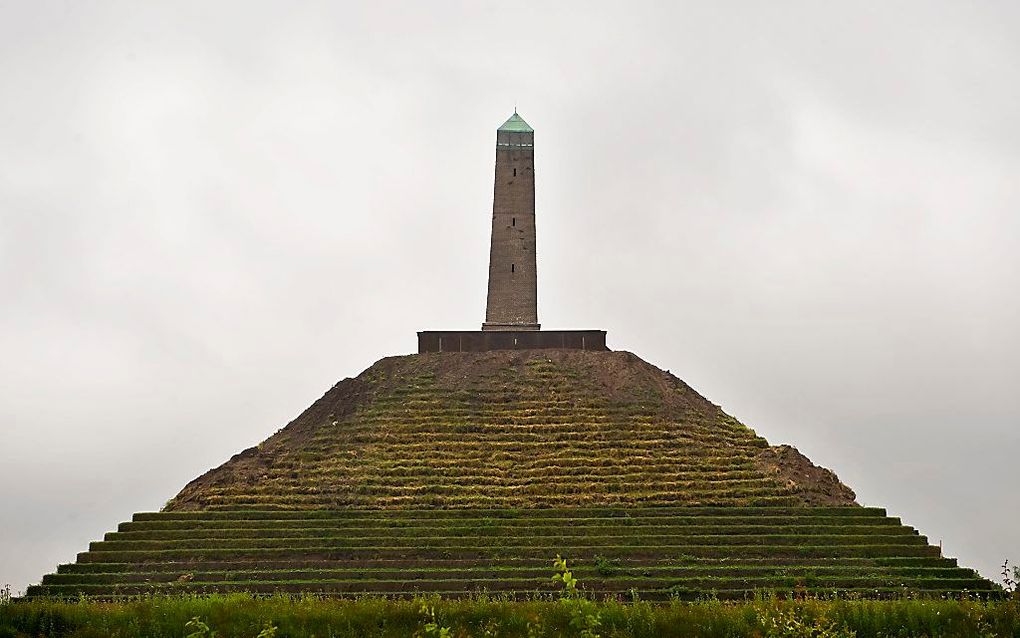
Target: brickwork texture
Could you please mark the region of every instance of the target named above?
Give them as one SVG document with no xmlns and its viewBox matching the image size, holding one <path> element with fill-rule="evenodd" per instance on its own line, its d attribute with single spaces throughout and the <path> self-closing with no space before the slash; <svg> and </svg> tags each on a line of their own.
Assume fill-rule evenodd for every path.
<svg viewBox="0 0 1020 638">
<path fill-rule="evenodd" d="M 535 207 L 534 132 L 498 130 L 497 135 L 492 224 L 486 317 L 482 330 L 538 330 Z"/>
</svg>

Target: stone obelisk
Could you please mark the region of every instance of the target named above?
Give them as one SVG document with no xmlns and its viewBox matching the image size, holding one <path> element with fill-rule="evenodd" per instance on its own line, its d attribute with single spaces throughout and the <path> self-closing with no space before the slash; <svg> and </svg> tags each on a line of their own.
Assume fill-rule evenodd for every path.
<svg viewBox="0 0 1020 638">
<path fill-rule="evenodd" d="M 497 131 L 492 224 L 486 316 L 482 331 L 527 331 L 540 329 L 537 316 L 537 293 L 534 160 L 534 130 L 515 112 Z"/>
</svg>

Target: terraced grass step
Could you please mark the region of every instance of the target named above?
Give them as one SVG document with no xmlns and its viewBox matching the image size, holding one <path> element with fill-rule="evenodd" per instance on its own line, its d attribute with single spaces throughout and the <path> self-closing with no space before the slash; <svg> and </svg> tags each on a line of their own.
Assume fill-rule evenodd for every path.
<svg viewBox="0 0 1020 638">
<path fill-rule="evenodd" d="M 491 548 L 543 545 L 552 548 L 582 544 L 591 547 L 667 546 L 697 548 L 702 546 L 743 548 L 754 547 L 776 548 L 809 546 L 818 547 L 854 547 L 874 545 L 898 546 L 903 547 L 928 546 L 927 537 L 903 534 L 851 536 L 812 535 L 788 536 L 772 535 L 692 536 L 670 535 L 666 536 L 650 535 L 633 536 L 629 534 L 603 535 L 516 536 L 495 533 L 472 535 L 472 542 L 477 543 L 484 539 Z M 89 552 L 147 551 L 152 550 L 261 549 L 326 550 L 372 548 L 382 545 L 392 548 L 416 549 L 421 547 L 460 549 L 465 547 L 465 538 L 461 536 L 403 536 L 391 535 L 383 537 L 375 536 L 279 538 L 191 538 L 183 540 L 131 540 L 97 541 L 90 543 Z"/>
<path fill-rule="evenodd" d="M 211 511 L 248 511 L 256 508 L 266 511 L 303 511 L 309 509 L 356 507 L 362 508 L 375 504 L 385 508 L 420 507 L 424 505 L 454 509 L 470 509 L 478 504 L 478 494 L 443 495 L 439 494 L 411 494 L 392 496 L 383 494 L 362 496 L 355 498 L 330 498 L 317 501 L 297 500 L 290 502 L 281 502 L 262 498 L 258 502 L 240 503 L 232 501 L 230 496 L 209 497 L 205 507 Z M 589 506 L 620 506 L 622 502 L 635 507 L 652 507 L 677 504 L 677 499 L 671 496 L 670 492 L 663 491 L 651 493 L 636 494 L 630 493 L 606 497 L 595 494 L 578 495 L 577 499 Z M 791 494 L 784 496 L 774 496 L 745 498 L 738 495 L 723 497 L 714 496 L 685 499 L 685 505 L 722 507 L 751 504 L 763 507 L 773 506 L 782 507 L 794 505 L 799 502 L 799 496 Z M 542 508 L 561 504 L 561 496 L 531 494 L 505 498 L 486 497 L 485 502 L 488 506 L 499 505 L 510 509 L 531 506 Z"/>
<path fill-rule="evenodd" d="M 195 570 L 221 571 L 284 570 L 328 570 L 344 566 L 367 569 L 411 570 L 426 565 L 430 567 L 456 569 L 481 568 L 487 569 L 520 568 L 548 569 L 550 561 L 546 558 L 457 559 L 433 558 L 425 562 L 413 557 L 392 559 L 314 560 L 300 558 L 289 560 L 263 560 L 256 564 L 249 561 L 201 561 L 118 563 L 71 563 L 58 566 L 58 573 L 143 573 L 176 572 Z M 839 570 L 844 568 L 861 572 L 872 570 L 957 569 L 957 559 L 941 557 L 894 557 L 888 558 L 830 557 L 810 558 L 784 557 L 749 558 L 736 562 L 729 558 L 684 557 L 672 559 L 664 557 L 618 557 L 613 555 L 604 558 L 620 568 L 637 569 L 660 566 L 675 566 L 693 570 L 732 569 L 792 569 L 813 568 Z"/>
<path fill-rule="evenodd" d="M 674 588 L 669 590 L 632 590 L 625 592 L 591 593 L 595 597 L 611 597 L 620 600 L 638 600 L 651 602 L 712 600 L 729 601 L 750 601 L 760 594 L 760 590 L 736 589 L 705 592 L 680 588 Z M 955 598 L 996 600 L 1001 598 L 1001 593 L 988 591 L 965 592 L 938 590 L 906 590 L 902 588 L 867 588 L 863 589 L 830 590 L 820 593 L 824 596 L 837 596 L 860 599 L 901 599 L 906 595 L 924 598 Z M 501 600 L 520 601 L 556 598 L 548 592 L 510 592 L 494 592 Z M 309 596 L 317 598 L 345 597 L 341 594 L 304 589 L 292 592 L 264 592 L 260 594 L 241 588 L 240 592 L 257 595 L 278 595 Z M 89 598 L 104 601 L 129 601 L 153 592 L 147 590 L 130 594 L 119 593 L 115 590 L 108 593 L 89 594 Z M 490 594 L 485 590 L 447 590 L 429 592 L 429 594 L 449 599 L 474 597 Z M 49 594 L 36 591 L 30 596 L 53 597 L 75 600 L 79 598 L 78 594 Z M 387 598 L 411 598 L 419 592 L 379 593 Z M 795 588 L 772 590 L 780 596 L 799 596 L 802 592 Z M 189 595 L 220 593 L 211 591 L 185 592 Z M 374 596 L 374 592 L 365 592 L 356 596 Z"/>
<path fill-rule="evenodd" d="M 144 593 L 152 590 L 183 592 L 238 591 L 264 593 L 314 590 L 345 594 L 384 594 L 459 589 L 479 591 L 553 592 L 559 589 L 547 578 L 512 578 L 468 580 L 462 579 L 412 580 L 408 579 L 361 581 L 325 580 L 253 581 L 234 580 L 215 582 L 180 581 L 171 583 L 118 585 L 115 589 L 105 584 L 43 585 L 37 586 L 51 595 L 68 595 L 72 593 L 101 594 L 117 591 L 121 593 Z M 654 590 L 680 589 L 707 592 L 732 589 L 762 590 L 775 589 L 789 590 L 803 584 L 791 579 L 785 582 L 752 578 L 733 580 L 704 578 L 698 579 L 653 579 L 609 578 L 598 581 L 589 588 L 593 592 L 628 592 L 635 589 Z M 818 590 L 854 590 L 881 588 L 896 588 L 946 592 L 953 591 L 996 591 L 987 582 L 977 578 L 916 580 L 888 578 L 835 579 L 817 578 L 811 586 Z"/>
<path fill-rule="evenodd" d="M 768 475 L 756 465 L 753 458 L 728 459 L 726 463 L 720 462 L 709 465 L 696 464 L 681 456 L 668 456 L 652 462 L 633 459 L 627 464 L 586 465 L 583 460 L 574 461 L 561 457 L 536 457 L 526 466 L 515 463 L 515 459 L 496 455 L 480 458 L 470 468 L 451 459 L 437 456 L 428 462 L 416 465 L 393 465 L 370 467 L 353 459 L 342 459 L 328 465 L 324 464 L 313 470 L 307 470 L 296 464 L 280 465 L 268 481 L 285 481 L 300 477 L 306 480 L 305 487 L 322 488 L 314 479 L 335 479 L 338 475 L 389 476 L 428 475 L 437 480 L 450 477 L 476 476 L 480 478 L 496 476 L 515 477 L 547 477 L 561 480 L 569 477 L 604 476 L 633 479 L 652 474 L 665 474 L 697 480 L 718 480 L 743 477 L 758 478 Z"/>
<path fill-rule="evenodd" d="M 446 477 L 478 476 L 549 477 L 557 478 L 616 475 L 633 478 L 660 473 L 697 480 L 709 480 L 744 477 L 759 478 L 766 473 L 755 464 L 755 459 L 747 457 L 732 458 L 710 457 L 696 464 L 681 456 L 669 456 L 650 461 L 631 457 L 626 464 L 587 465 L 584 459 L 573 460 L 562 456 L 539 457 L 537 452 L 526 466 L 518 463 L 508 454 L 496 453 L 475 459 L 473 465 L 458 463 L 456 452 L 438 452 L 429 462 L 415 465 L 397 464 L 371 467 L 354 459 L 341 459 L 327 465 L 325 463 L 313 470 L 291 463 L 279 465 L 267 481 L 284 481 L 296 478 L 306 478 L 305 487 L 324 488 L 314 479 L 331 480 L 348 475 L 368 477 L 375 476 L 430 476 L 436 480 Z"/>
<path fill-rule="evenodd" d="M 176 582 L 183 576 L 194 582 L 267 581 L 307 580 L 312 581 L 355 580 L 499 579 L 508 578 L 542 579 L 550 576 L 549 566 L 527 566 L 417 567 L 397 569 L 382 567 L 357 567 L 318 569 L 259 569 L 253 564 L 245 565 L 243 570 L 203 570 L 177 564 L 175 570 L 147 571 L 138 570 L 125 573 L 58 573 L 45 576 L 42 585 L 71 584 L 118 584 L 152 582 Z M 979 578 L 972 570 L 955 567 L 917 568 L 897 568 L 862 570 L 848 567 L 805 566 L 797 567 L 778 566 L 767 568 L 757 567 L 696 568 L 661 565 L 633 567 L 610 564 L 601 566 L 576 566 L 572 568 L 573 574 L 585 582 L 614 577 L 669 579 L 689 579 L 744 580 L 752 578 L 773 581 L 794 580 L 812 585 L 825 579 L 854 580 L 863 578 L 920 581 L 947 579 L 965 580 Z"/>
<path fill-rule="evenodd" d="M 620 600 L 638 600 L 651 602 L 712 600 L 729 601 L 750 601 L 760 594 L 762 590 L 742 589 L 715 590 L 707 592 L 676 587 L 666 590 L 647 590 L 635 589 L 624 592 L 590 592 L 593 597 L 611 597 Z M 1001 599 L 1001 593 L 992 591 L 965 592 L 940 590 L 907 590 L 901 587 L 830 590 L 818 593 L 823 596 L 837 596 L 861 599 L 900 599 L 907 595 L 923 598 Z M 257 595 L 279 595 L 310 596 L 318 598 L 345 597 L 345 595 L 333 592 L 302 588 L 288 592 L 282 591 L 252 592 L 241 586 L 236 592 Z M 149 588 L 129 594 L 121 593 L 119 589 L 104 593 L 86 594 L 91 598 L 104 601 L 127 601 L 153 593 Z M 521 601 L 555 598 L 555 594 L 548 592 L 491 592 L 502 600 Z M 491 594 L 488 590 L 454 590 L 435 590 L 428 594 L 448 599 L 477 597 Z M 354 595 L 359 597 L 377 595 L 389 598 L 410 598 L 421 593 L 413 591 L 399 592 L 365 592 Z M 54 597 L 74 600 L 80 598 L 78 593 L 46 593 L 41 589 L 30 587 L 31 596 Z M 780 596 L 797 596 L 803 594 L 797 587 L 771 590 Z M 181 592 L 190 595 L 214 594 L 222 592 L 205 590 L 196 592 Z"/>
<path fill-rule="evenodd" d="M 665 507 L 623 508 L 619 507 L 591 508 L 578 507 L 574 508 L 496 509 L 489 508 L 453 509 L 416 509 L 412 508 L 397 510 L 377 509 L 326 510 L 305 510 L 298 512 L 282 512 L 258 510 L 142 512 L 134 515 L 131 521 L 188 520 L 312 520 L 331 519 L 346 520 L 369 516 L 373 518 L 396 519 L 409 518 L 413 519 L 490 518 L 494 519 L 515 518 L 535 519 L 546 518 L 558 518 L 572 521 L 576 518 L 645 518 L 675 516 L 707 516 L 733 518 L 751 518 L 760 516 L 791 519 L 803 517 L 816 518 L 821 517 L 850 518 L 869 517 L 886 518 L 886 510 L 882 508 L 864 507 Z"/>
<path fill-rule="evenodd" d="M 542 415 L 531 415 L 522 417 L 503 419 L 478 418 L 467 420 L 447 420 L 432 418 L 417 420 L 405 419 L 362 421 L 357 425 L 344 427 L 338 432 L 345 441 L 378 440 L 380 427 L 385 427 L 388 441 L 414 442 L 418 436 L 426 436 L 428 440 L 460 442 L 464 440 L 520 442 L 524 443 L 541 436 L 541 442 L 555 444 L 593 437 L 601 441 L 621 440 L 628 441 L 639 439 L 665 441 L 679 441 L 696 445 L 738 447 L 762 447 L 754 437 L 716 429 L 687 427 L 666 421 L 643 422 L 632 420 L 567 419 Z M 317 441 L 334 441 L 334 437 L 320 437 Z M 450 435 L 461 435 L 463 439 L 454 438 Z"/>
<path fill-rule="evenodd" d="M 550 441 L 538 436 L 522 439 L 520 433 L 510 440 L 505 437 L 486 437 L 478 436 L 467 439 L 463 433 L 450 433 L 449 435 L 433 434 L 425 440 L 418 436 L 409 436 L 405 439 L 390 439 L 377 445 L 388 454 L 409 458 L 425 456 L 444 450 L 455 451 L 481 447 L 492 452 L 507 451 L 530 451 L 538 449 L 548 450 L 553 447 L 567 454 L 582 454 L 601 447 L 618 454 L 645 453 L 651 449 L 672 450 L 678 446 L 684 446 L 671 452 L 677 458 L 695 459 L 699 454 L 718 455 L 723 451 L 738 457 L 753 458 L 759 449 L 753 447 L 730 445 L 703 445 L 694 441 L 677 437 L 666 437 L 648 438 L 637 436 L 612 436 L 594 440 L 580 433 L 573 436 Z M 352 438 L 344 441 L 344 445 L 371 443 L 372 439 Z"/>
<path fill-rule="evenodd" d="M 480 418 L 469 420 L 453 420 L 440 418 L 388 420 L 367 420 L 343 428 L 342 433 L 329 436 L 320 435 L 313 440 L 312 446 L 324 449 L 343 443 L 379 441 L 377 430 L 385 427 L 387 432 L 386 443 L 397 442 L 411 444 L 422 440 L 435 444 L 445 442 L 459 445 L 468 442 L 488 442 L 561 444 L 583 440 L 604 443 L 610 441 L 651 441 L 663 443 L 683 443 L 687 449 L 721 449 L 738 450 L 744 453 L 758 451 L 767 445 L 750 435 L 724 431 L 711 427 L 693 427 L 661 421 L 646 423 L 631 421 L 623 422 L 606 420 L 564 420 L 558 417 L 535 415 L 524 418 L 503 420 Z"/>
<path fill-rule="evenodd" d="M 587 473 L 626 472 L 638 467 L 651 471 L 686 473 L 710 478 L 727 473 L 742 472 L 760 474 L 755 457 L 744 455 L 732 456 L 706 456 L 695 459 L 676 454 L 653 456 L 631 455 L 622 459 L 609 460 L 595 455 L 596 450 L 585 450 L 587 457 L 573 457 L 536 450 L 525 459 L 516 454 L 502 452 L 454 451 L 438 450 L 426 460 L 415 463 L 403 461 L 382 461 L 369 465 L 355 457 L 333 457 L 327 464 L 323 459 L 334 453 L 329 451 L 309 452 L 307 462 L 316 461 L 316 467 L 308 467 L 296 460 L 280 461 L 270 479 L 290 478 L 295 474 L 307 477 L 310 485 L 316 485 L 314 478 L 333 479 L 349 472 L 353 475 L 378 475 L 418 473 L 440 476 L 449 473 L 461 475 L 468 471 L 482 475 L 512 472 L 517 475 L 538 475 L 579 476 Z"/>
<path fill-rule="evenodd" d="M 467 488 L 457 490 L 437 488 L 427 490 L 409 490 L 396 494 L 378 490 L 363 494 L 332 494 L 316 498 L 293 495 L 275 497 L 267 495 L 248 497 L 238 494 L 215 494 L 206 497 L 206 507 L 211 510 L 241 511 L 253 509 L 272 510 L 302 510 L 327 507 L 365 507 L 372 503 L 391 508 L 427 505 L 468 509 L 478 504 L 481 493 Z M 622 503 L 628 503 L 636 507 L 675 504 L 679 501 L 689 505 L 728 506 L 750 503 L 762 506 L 786 506 L 796 503 L 798 497 L 794 494 L 763 493 L 747 490 L 733 491 L 729 493 L 700 493 L 687 495 L 682 499 L 676 498 L 675 493 L 667 490 L 645 491 L 616 491 L 610 497 L 593 490 L 599 486 L 589 486 L 589 491 L 577 494 L 576 499 L 592 506 L 618 506 Z M 563 495 L 547 495 L 536 493 L 505 492 L 499 495 L 485 494 L 485 504 L 512 508 L 525 506 L 546 507 L 558 504 Z"/>
<path fill-rule="evenodd" d="M 615 525 L 578 523 L 570 527 L 529 525 L 503 525 L 481 523 L 476 525 L 462 526 L 413 525 L 363 526 L 347 525 L 323 527 L 224 527 L 210 528 L 141 530 L 110 532 L 105 535 L 104 541 L 168 541 L 230 539 L 265 539 L 354 538 L 421 537 L 439 535 L 461 537 L 469 535 L 484 536 L 521 536 L 538 537 L 607 535 L 618 536 L 720 537 L 735 538 L 750 536 L 762 538 L 778 536 L 799 538 L 833 536 L 846 537 L 917 536 L 917 531 L 905 526 L 740 526 L 718 527 L 702 525 Z"/>
<path fill-rule="evenodd" d="M 79 584 L 71 585 L 43 585 L 31 587 L 28 596 L 75 596 L 81 594 L 102 596 L 108 594 L 135 595 L 159 591 L 163 593 L 210 593 L 214 592 L 279 593 L 299 593 L 312 591 L 336 595 L 376 594 L 381 595 L 407 595 L 422 593 L 460 591 L 481 592 L 535 592 L 554 593 L 560 589 L 547 578 L 532 579 L 468 580 L 414 580 L 338 581 L 300 580 L 273 582 L 245 581 L 201 582 L 188 581 L 169 584 L 128 584 L 116 586 Z M 732 591 L 751 592 L 766 589 L 793 590 L 797 585 L 778 585 L 772 581 L 748 579 L 737 581 L 704 579 L 662 580 L 618 578 L 601 580 L 587 588 L 592 593 L 627 593 L 634 591 L 673 593 L 688 591 L 704 594 Z M 906 591 L 945 593 L 950 592 L 997 592 L 983 579 L 933 579 L 929 582 L 874 579 L 820 581 L 816 589 L 828 591 L 859 592 L 898 591 L 901 596 Z"/>
<path fill-rule="evenodd" d="M 648 492 L 647 488 L 637 488 L 653 481 L 657 490 L 684 490 L 687 498 L 737 495 L 746 497 L 784 494 L 762 478 L 726 478 L 710 481 L 677 479 L 669 475 L 636 477 L 627 480 L 607 475 L 590 475 L 544 480 L 540 477 L 475 477 L 467 475 L 446 480 L 440 484 L 421 485 L 414 477 L 378 477 L 366 479 L 355 489 L 302 488 L 299 480 L 287 478 L 267 482 L 267 486 L 291 491 L 286 497 L 248 496 L 238 488 L 210 489 L 210 496 L 234 496 L 237 502 L 254 502 L 262 500 L 298 501 L 337 496 L 344 497 L 378 494 L 461 494 L 474 495 L 484 492 L 495 498 L 531 493 L 543 494 L 543 490 L 558 486 L 582 489 L 599 486 L 618 492 L 641 494 Z"/>
<path fill-rule="evenodd" d="M 563 450 L 543 450 L 525 458 L 481 448 L 463 451 L 463 457 L 450 454 L 408 458 L 383 458 L 374 460 L 369 469 L 360 458 L 350 456 L 328 456 L 336 452 L 333 446 L 317 448 L 313 446 L 307 448 L 299 455 L 278 460 L 276 467 L 282 470 L 300 469 L 312 475 L 316 473 L 328 473 L 337 468 L 350 467 L 383 471 L 395 467 L 425 468 L 438 467 L 489 467 L 490 463 L 511 464 L 513 468 L 525 469 L 539 467 L 584 468 L 612 467 L 623 468 L 631 467 L 632 461 L 639 461 L 644 464 L 668 464 L 686 468 L 692 471 L 699 470 L 710 472 L 719 468 L 736 467 L 749 467 L 758 455 L 742 454 L 709 455 L 698 457 L 685 456 L 679 449 L 664 456 L 659 450 L 649 450 L 643 453 L 622 457 L 599 455 L 590 449 L 578 450 L 575 455 L 562 454 Z M 328 461 L 328 465 L 306 465 L 305 460 Z"/>
<path fill-rule="evenodd" d="M 753 467 L 754 459 L 748 455 L 705 456 L 696 458 L 686 458 L 678 453 L 667 456 L 649 453 L 622 458 L 599 456 L 586 449 L 581 456 L 568 456 L 551 452 L 522 459 L 501 453 L 479 449 L 464 452 L 464 456 L 442 458 L 438 456 L 408 459 L 380 459 L 374 463 L 371 469 L 386 472 L 395 468 L 414 469 L 452 468 L 462 470 L 466 466 L 484 470 L 496 466 L 505 465 L 519 471 L 556 468 L 566 472 L 571 471 L 580 472 L 602 468 L 631 469 L 636 461 L 653 468 L 672 467 L 687 471 L 710 473 L 727 469 Z M 332 474 L 338 469 L 368 469 L 358 458 L 342 457 L 329 458 L 329 464 L 304 467 L 301 458 L 289 458 L 278 461 L 278 469 L 291 470 L 299 469 L 311 476 Z M 307 449 L 301 456 L 316 457 L 328 454 L 329 450 Z"/>
<path fill-rule="evenodd" d="M 358 519 L 264 519 L 239 521 L 227 519 L 215 520 L 153 520 L 124 522 L 118 526 L 118 532 L 212 532 L 218 530 L 245 530 L 255 534 L 277 529 L 282 533 L 303 529 L 359 529 L 363 530 L 440 529 L 497 527 L 501 529 L 516 529 L 537 530 L 563 527 L 561 523 L 549 518 L 494 518 L 490 517 L 433 519 L 425 518 L 380 518 L 367 517 Z M 863 517 L 847 521 L 834 517 L 759 517 L 755 518 L 670 516 L 652 517 L 637 516 L 633 517 L 587 517 L 571 519 L 570 527 L 601 528 L 622 527 L 648 529 L 652 527 L 683 529 L 709 529 L 721 534 L 736 533 L 756 533 L 765 529 L 784 530 L 825 530 L 833 528 L 863 533 L 888 529 L 901 529 L 906 533 L 914 533 L 913 528 L 902 526 L 898 518 Z"/>
<path fill-rule="evenodd" d="M 89 551 L 78 555 L 78 562 L 133 562 L 179 560 L 277 560 L 293 558 L 313 558 L 321 560 L 339 560 L 418 557 L 424 560 L 434 558 L 495 559 L 509 556 L 527 558 L 546 558 L 564 550 L 563 546 L 506 545 L 495 547 L 488 543 L 479 545 L 465 545 L 454 547 L 423 545 L 419 547 L 385 546 L 359 548 L 309 547 L 299 549 L 281 548 L 151 550 Z M 590 545 L 570 551 L 570 555 L 583 559 L 591 559 L 611 551 L 617 557 L 662 557 L 673 559 L 686 556 L 715 558 L 730 557 L 734 559 L 781 557 L 861 557 L 866 558 L 939 556 L 938 547 L 921 545 L 775 546 L 764 545 L 750 546 L 718 545 L 714 546 L 668 545 L 636 545 L 621 547 L 611 542 L 604 545 Z"/>
<path fill-rule="evenodd" d="M 730 474 L 719 474 L 711 476 L 686 474 L 668 471 L 656 472 L 643 470 L 639 472 L 605 472 L 573 473 L 566 476 L 544 476 L 540 473 L 508 476 L 499 473 L 479 474 L 432 473 L 436 480 L 442 479 L 444 486 L 473 487 L 477 489 L 502 490 L 518 490 L 537 485 L 581 485 L 601 483 L 613 484 L 622 487 L 641 482 L 654 481 L 660 486 L 679 487 L 708 492 L 734 489 L 744 487 L 766 489 L 770 492 L 776 491 L 763 473 L 746 471 Z M 404 474 L 387 474 L 383 476 L 366 477 L 355 493 L 361 493 L 373 489 L 401 490 L 411 488 L 420 490 L 428 488 L 415 483 L 418 477 Z M 293 490 L 297 494 L 312 494 L 351 493 L 353 490 L 331 489 L 311 486 L 299 476 L 286 476 L 267 481 L 267 485 Z M 224 488 L 209 493 L 237 493 L 237 488 Z"/>
</svg>

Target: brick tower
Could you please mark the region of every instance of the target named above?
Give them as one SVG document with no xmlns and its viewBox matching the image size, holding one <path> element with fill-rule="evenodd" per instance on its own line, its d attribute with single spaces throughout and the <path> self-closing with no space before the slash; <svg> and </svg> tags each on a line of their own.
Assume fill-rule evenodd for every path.
<svg viewBox="0 0 1020 638">
<path fill-rule="evenodd" d="M 498 350 L 556 349 L 607 350 L 605 330 L 540 330 L 537 314 L 537 294 L 534 160 L 534 131 L 516 112 L 497 131 L 493 207 L 486 317 L 481 329 L 472 331 L 450 330 L 417 332 L 419 353 L 446 352 L 484 352 Z"/>
<path fill-rule="evenodd" d="M 534 157 L 534 130 L 515 112 L 497 131 L 492 226 L 486 315 L 482 331 L 536 331 L 540 329 L 537 316 L 537 291 Z"/>
</svg>

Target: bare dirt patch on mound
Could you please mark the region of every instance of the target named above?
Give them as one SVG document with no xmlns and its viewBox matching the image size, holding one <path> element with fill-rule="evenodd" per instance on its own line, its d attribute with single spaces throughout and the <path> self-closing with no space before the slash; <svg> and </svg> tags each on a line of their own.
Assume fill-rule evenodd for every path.
<svg viewBox="0 0 1020 638">
<path fill-rule="evenodd" d="M 764 471 L 784 482 L 802 496 L 806 505 L 834 506 L 855 505 L 856 496 L 853 490 L 841 483 L 837 476 L 830 470 L 815 465 L 794 447 L 786 445 L 765 448 L 758 457 L 757 462 Z"/>
</svg>

